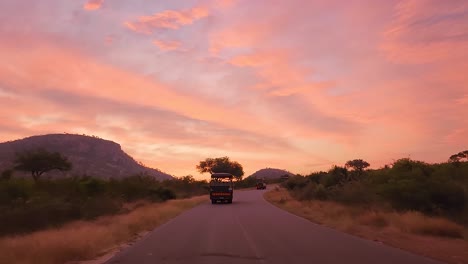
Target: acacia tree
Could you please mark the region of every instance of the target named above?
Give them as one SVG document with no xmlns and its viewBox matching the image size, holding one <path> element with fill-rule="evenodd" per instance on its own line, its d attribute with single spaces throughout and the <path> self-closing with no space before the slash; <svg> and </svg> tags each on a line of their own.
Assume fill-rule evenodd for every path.
<svg viewBox="0 0 468 264">
<path fill-rule="evenodd" d="M 218 158 L 208 158 L 203 161 L 200 161 L 199 165 L 196 166 L 196 169 L 201 173 L 205 173 L 207 172 L 211 174 L 214 173 L 229 173 L 233 175 L 237 180 L 241 180 L 244 174 L 243 168 L 241 164 L 236 161 L 232 161 L 227 157 L 222 157 Z"/>
<path fill-rule="evenodd" d="M 370 165 L 369 163 L 361 159 L 355 159 L 353 160 L 347 161 L 345 165 L 346 168 L 351 168 L 355 170 L 356 171 L 362 172 L 365 168 L 369 167 Z"/>
<path fill-rule="evenodd" d="M 449 158 L 449 162 L 457 163 L 463 160 L 464 158 L 467 162 L 468 160 L 468 150 L 467 150 L 460 152 L 456 154 L 450 156 Z"/>
<path fill-rule="evenodd" d="M 71 169 L 72 165 L 68 160 L 68 159 L 57 152 L 50 152 L 43 149 L 38 149 L 36 150 L 32 150 L 19 153 L 16 156 L 14 168 L 20 171 L 31 172 L 33 179 L 37 182 L 41 175 L 52 170 L 56 169 L 62 171 L 67 171 Z"/>
<path fill-rule="evenodd" d="M 346 161 L 345 168 L 352 168 L 354 172 L 355 173 L 350 174 L 351 179 L 355 179 L 354 176 L 354 175 L 359 177 L 360 176 L 362 175 L 364 169 L 370 166 L 371 165 L 367 162 L 361 159 L 356 159 L 352 160 Z"/>
</svg>

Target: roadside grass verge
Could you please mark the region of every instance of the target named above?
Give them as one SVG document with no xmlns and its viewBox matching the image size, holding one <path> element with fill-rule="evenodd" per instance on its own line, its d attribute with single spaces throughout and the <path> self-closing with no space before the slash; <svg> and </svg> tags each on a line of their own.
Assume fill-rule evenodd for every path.
<svg viewBox="0 0 468 264">
<path fill-rule="evenodd" d="M 153 203 L 143 202 L 139 204 L 126 214 L 100 217 L 92 221 L 76 221 L 59 228 L 36 232 L 20 236 L 0 238 L 0 247 L 2 251 L 1 263 L 8 263 L 27 264 L 31 263 L 44 264 L 55 264 L 91 259 L 104 254 L 120 245 L 137 237 L 139 233 L 151 230 L 173 218 L 183 212 L 207 200 L 207 196 L 199 196 L 180 200 L 172 200 L 161 203 Z"/>
<path fill-rule="evenodd" d="M 330 201 L 309 200 L 299 201 L 293 198 L 285 188 L 276 188 L 264 194 L 265 199 L 278 207 L 316 223 L 326 226 L 367 239 L 377 241 L 399 248 L 449 263 L 468 263 L 468 232 L 467 228 L 444 218 L 426 216 L 418 212 L 406 212 L 402 213 L 375 208 L 345 205 Z"/>
</svg>

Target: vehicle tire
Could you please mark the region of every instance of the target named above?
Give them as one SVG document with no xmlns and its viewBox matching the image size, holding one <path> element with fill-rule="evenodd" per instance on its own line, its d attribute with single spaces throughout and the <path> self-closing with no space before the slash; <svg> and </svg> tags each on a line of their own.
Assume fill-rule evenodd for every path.
<svg viewBox="0 0 468 264">
<path fill-rule="evenodd" d="M 212 199 L 214 200 L 211 200 L 212 205 L 213 204 L 216 204 L 216 200 Z"/>
<path fill-rule="evenodd" d="M 232 204 L 232 199 L 229 199 L 228 202 L 230 204 Z"/>
</svg>

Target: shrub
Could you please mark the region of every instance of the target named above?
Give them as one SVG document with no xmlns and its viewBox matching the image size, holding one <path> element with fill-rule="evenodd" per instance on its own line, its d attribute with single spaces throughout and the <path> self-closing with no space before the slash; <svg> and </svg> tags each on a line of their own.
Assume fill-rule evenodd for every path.
<svg viewBox="0 0 468 264">
<path fill-rule="evenodd" d="M 349 182 L 349 183 L 332 189 L 329 193 L 329 199 L 346 204 L 370 204 L 377 200 L 376 199 L 375 195 L 371 188 L 365 184 L 361 182 Z"/>
<path fill-rule="evenodd" d="M 307 185 L 309 181 L 306 177 L 300 176 L 293 176 L 283 183 L 283 186 L 287 188 L 289 190 L 299 189 L 303 188 Z"/>
<path fill-rule="evenodd" d="M 3 171 L 0 176 L 0 180 L 5 180 L 7 181 L 11 179 L 13 175 L 13 170 L 11 169 L 7 169 Z"/>
<path fill-rule="evenodd" d="M 468 223 L 468 162 L 459 162 L 456 166 L 452 163 L 431 164 L 406 158 L 395 161 L 393 165 L 377 169 L 364 171 L 357 177 L 353 177 L 352 172 L 348 172 L 345 167 L 333 166 L 328 172 L 317 172 L 304 177 L 292 177 L 282 185 L 290 191 L 292 196 L 299 200 L 320 199 L 326 199 L 348 204 L 367 205 L 377 205 L 383 207 L 389 207 L 401 211 L 418 211 L 426 214 L 444 216 L 461 223 Z"/>
<path fill-rule="evenodd" d="M 105 182 L 102 180 L 95 178 L 88 178 L 81 181 L 79 183 L 79 188 L 82 193 L 87 196 L 94 196 L 102 194 L 105 192 Z"/>
<path fill-rule="evenodd" d="M 177 198 L 175 192 L 168 188 L 162 187 L 154 187 L 150 189 L 149 190 L 149 194 L 150 200 L 155 201 L 164 201 Z"/>
<path fill-rule="evenodd" d="M 107 180 L 90 177 L 76 177 L 52 179 L 39 179 L 35 181 L 30 178 L 12 178 L 8 180 L 0 180 L 0 224 L 0 235 L 23 233 L 61 225 L 67 222 L 78 219 L 91 219 L 103 215 L 108 215 L 120 212 L 124 202 L 130 202 L 138 200 L 145 200 L 153 202 L 160 202 L 176 198 L 179 194 L 184 197 L 207 193 L 206 181 L 197 181 L 190 177 L 159 182 L 155 178 L 143 175 L 137 175 L 131 177 Z"/>
</svg>

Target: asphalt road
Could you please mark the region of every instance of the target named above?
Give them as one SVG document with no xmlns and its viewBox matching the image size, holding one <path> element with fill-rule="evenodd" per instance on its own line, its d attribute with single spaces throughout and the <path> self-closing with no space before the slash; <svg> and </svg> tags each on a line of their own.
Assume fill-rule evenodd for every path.
<svg viewBox="0 0 468 264">
<path fill-rule="evenodd" d="M 352 264 L 375 263 L 401 264 L 440 263 L 435 261 L 371 241 L 365 240 L 327 228 L 315 224 L 277 208 L 265 201 L 262 196 L 264 191 L 251 190 L 235 192 L 233 204 L 220 204 L 212 205 L 209 201 L 186 212 L 150 233 L 130 247 L 116 255 L 106 263 L 110 264 L 135 263 L 147 264 L 201 263 L 206 264 L 227 263 L 276 263 L 280 264 L 305 263 L 348 263 Z"/>
</svg>

